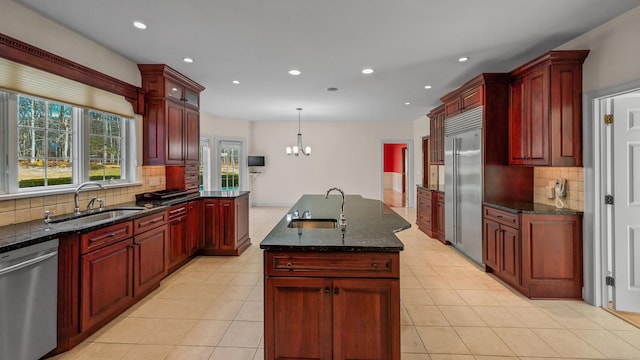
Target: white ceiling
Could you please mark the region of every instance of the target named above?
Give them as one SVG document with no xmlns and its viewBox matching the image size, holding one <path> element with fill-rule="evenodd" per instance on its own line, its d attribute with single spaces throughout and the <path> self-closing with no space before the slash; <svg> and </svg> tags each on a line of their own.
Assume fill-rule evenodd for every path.
<svg viewBox="0 0 640 360">
<path fill-rule="evenodd" d="M 639 0 L 305 0 L 16 0 L 31 9 L 138 63 L 165 63 L 206 87 L 201 97 L 203 110 L 216 116 L 254 121 L 297 121 L 297 107 L 302 107 L 302 121 L 412 121 L 422 116 L 439 103 L 440 97 L 481 72 L 506 72 L 640 4 Z M 149 29 L 141 31 L 132 26 L 134 19 L 146 23 Z M 366 76 L 360 72 L 365 67 L 373 67 L 376 73 Z M 286 73 L 294 67 L 303 73 L 297 78 Z M 456 60 L 461 56 L 470 56 L 470 61 L 461 64 Z M 196 62 L 186 65 L 182 57 L 192 57 Z M 327 87 L 338 87 L 339 91 L 327 92 Z M 239 80 L 241 84 L 233 85 L 231 80 Z M 433 86 L 429 91 L 423 87 L 428 84 Z"/>
</svg>

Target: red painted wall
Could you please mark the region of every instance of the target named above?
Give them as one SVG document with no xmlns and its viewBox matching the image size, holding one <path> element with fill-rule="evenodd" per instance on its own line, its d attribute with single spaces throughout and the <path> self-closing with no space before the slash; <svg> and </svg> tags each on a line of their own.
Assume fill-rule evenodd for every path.
<svg viewBox="0 0 640 360">
<path fill-rule="evenodd" d="M 406 147 L 406 144 L 384 144 L 384 172 L 391 172 L 402 173 L 402 149 Z"/>
</svg>

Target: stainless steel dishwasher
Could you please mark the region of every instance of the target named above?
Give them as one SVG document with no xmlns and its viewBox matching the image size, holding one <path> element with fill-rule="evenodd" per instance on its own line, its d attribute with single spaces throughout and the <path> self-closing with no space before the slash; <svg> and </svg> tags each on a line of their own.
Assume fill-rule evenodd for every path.
<svg viewBox="0 0 640 360">
<path fill-rule="evenodd" d="M 0 360 L 31 360 L 38 359 L 56 347 L 57 337 L 57 304 L 58 240 L 54 239 L 46 242 L 18 249 L 0 254 Z"/>
</svg>

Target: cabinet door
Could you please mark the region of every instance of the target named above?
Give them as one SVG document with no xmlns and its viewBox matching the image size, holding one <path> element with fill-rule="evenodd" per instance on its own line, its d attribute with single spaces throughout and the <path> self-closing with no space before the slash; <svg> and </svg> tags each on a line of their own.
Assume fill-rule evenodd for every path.
<svg viewBox="0 0 640 360">
<path fill-rule="evenodd" d="M 169 229 L 169 268 L 171 269 L 189 256 L 186 242 L 187 236 L 187 217 L 184 216 L 170 221 L 168 225 Z"/>
<path fill-rule="evenodd" d="M 528 139 L 527 153 L 527 164 L 532 165 L 549 165 L 549 149 L 550 151 L 549 139 L 550 135 L 549 130 L 549 86 L 550 82 L 549 77 L 549 67 L 533 71 L 525 77 L 525 81 L 526 111 Z"/>
<path fill-rule="evenodd" d="M 219 249 L 219 236 L 217 235 L 218 227 L 218 222 L 217 214 L 218 200 L 208 200 L 204 201 L 203 218 L 204 232 L 204 236 L 203 249 Z"/>
<path fill-rule="evenodd" d="M 236 231 L 235 238 L 236 243 L 236 247 L 240 247 L 240 245 L 250 240 L 249 235 L 249 196 L 243 196 L 235 199 L 235 212 L 234 219 Z"/>
<path fill-rule="evenodd" d="M 133 289 L 132 284 L 133 274 L 133 249 L 132 240 L 128 239 L 81 256 L 82 273 L 81 292 L 81 330 L 84 331 L 104 320 L 108 319 L 121 310 L 129 306 L 133 298 Z"/>
<path fill-rule="evenodd" d="M 167 116 L 167 131 L 166 135 L 167 157 L 165 163 L 168 165 L 180 165 L 184 164 L 184 140 L 186 131 L 183 120 L 184 118 L 185 108 L 183 104 L 174 102 L 170 100 L 166 100 Z"/>
<path fill-rule="evenodd" d="M 520 272 L 521 266 L 520 261 L 521 257 L 520 246 L 520 237 L 519 230 L 507 226 L 501 225 L 501 241 L 499 261 L 499 266 L 500 276 L 505 280 L 513 284 L 520 284 Z"/>
<path fill-rule="evenodd" d="M 66 340 L 79 332 L 79 300 L 80 256 L 80 245 L 77 234 L 66 235 L 59 238 L 58 257 L 58 282 L 57 321 L 58 343 L 62 343 Z"/>
<path fill-rule="evenodd" d="M 400 327 L 400 303 L 393 299 L 399 299 L 399 280 L 393 279 L 335 279 L 333 285 L 333 359 L 400 359 L 400 333 L 392 330 Z"/>
<path fill-rule="evenodd" d="M 319 278 L 267 278 L 265 286 L 265 360 L 286 359 L 332 359 L 332 301 L 331 280 Z M 361 328 L 360 331 L 365 330 L 369 333 L 370 328 Z M 362 304 L 353 304 L 357 310 Z M 346 299 L 353 302 L 352 296 Z M 363 322 L 366 318 L 358 321 Z"/>
<path fill-rule="evenodd" d="M 200 161 L 199 156 L 200 150 L 199 146 L 200 142 L 200 134 L 199 111 L 185 107 L 185 123 L 184 127 L 186 132 L 184 140 L 185 155 L 184 159 L 186 163 L 199 164 Z"/>
<path fill-rule="evenodd" d="M 510 86 L 510 96 L 508 124 L 509 162 L 510 165 L 520 165 L 525 164 L 528 153 L 528 134 L 525 116 L 525 94 L 523 78 L 516 78 Z"/>
<path fill-rule="evenodd" d="M 236 233 L 237 235 L 235 219 L 235 200 L 220 200 L 218 208 L 218 226 L 219 246 L 221 250 L 234 250 L 236 247 Z"/>
<path fill-rule="evenodd" d="M 438 192 L 433 194 L 437 195 L 436 207 L 436 216 L 437 218 L 435 222 L 437 225 L 437 230 L 438 240 L 445 242 L 445 210 L 444 193 Z"/>
<path fill-rule="evenodd" d="M 189 210 L 187 220 L 187 229 L 188 233 L 187 240 L 188 252 L 190 256 L 199 250 L 201 246 L 203 236 L 202 213 L 202 201 L 193 201 L 188 204 Z"/>
<path fill-rule="evenodd" d="M 483 219 L 484 250 L 483 259 L 484 264 L 496 272 L 499 271 L 500 238 L 502 234 L 501 235 L 500 225 L 493 221 L 487 219 Z"/>
<path fill-rule="evenodd" d="M 134 278 L 134 295 L 137 296 L 142 293 L 157 286 L 162 278 L 166 277 L 168 270 L 168 235 L 167 224 L 156 228 L 135 236 L 134 241 L 134 263 L 135 267 Z"/>
</svg>

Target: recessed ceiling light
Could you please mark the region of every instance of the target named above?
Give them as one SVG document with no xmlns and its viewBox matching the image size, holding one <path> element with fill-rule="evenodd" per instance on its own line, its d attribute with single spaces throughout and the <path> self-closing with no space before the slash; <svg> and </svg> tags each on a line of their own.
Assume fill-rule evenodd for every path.
<svg viewBox="0 0 640 360">
<path fill-rule="evenodd" d="M 142 30 L 147 29 L 147 25 L 139 21 L 134 21 L 133 23 L 134 27 L 135 27 Z"/>
<path fill-rule="evenodd" d="M 412 103 L 409 102 L 405 102 L 404 105 L 409 105 Z"/>
<path fill-rule="evenodd" d="M 430 85 L 425 85 L 424 88 L 426 89 L 430 89 L 433 87 Z"/>
<path fill-rule="evenodd" d="M 186 63 L 192 63 L 195 61 L 192 58 L 186 57 L 182 59 L 184 60 L 183 61 Z"/>
<path fill-rule="evenodd" d="M 235 84 L 240 84 L 240 81 L 236 80 L 233 80 L 232 83 Z"/>
<path fill-rule="evenodd" d="M 362 70 L 362 73 L 365 74 L 370 74 L 374 73 L 374 69 L 370 68 L 366 68 Z"/>
<path fill-rule="evenodd" d="M 326 90 L 331 92 L 336 91 L 339 89 L 336 87 L 330 87 L 326 89 Z"/>
<path fill-rule="evenodd" d="M 301 74 L 301 71 L 300 71 L 296 69 L 291 69 L 293 70 L 289 70 L 288 74 L 289 72 L 290 75 L 297 76 Z"/>
<path fill-rule="evenodd" d="M 465 62 L 469 60 L 469 58 L 467 57 L 461 57 L 457 60 L 460 62 Z"/>
</svg>

